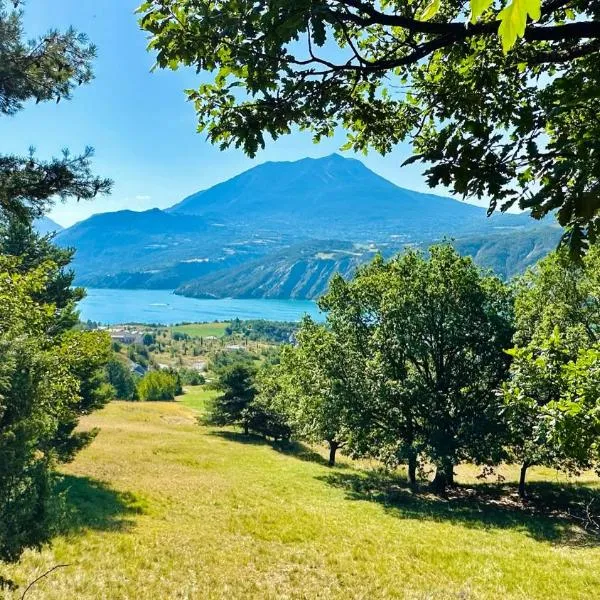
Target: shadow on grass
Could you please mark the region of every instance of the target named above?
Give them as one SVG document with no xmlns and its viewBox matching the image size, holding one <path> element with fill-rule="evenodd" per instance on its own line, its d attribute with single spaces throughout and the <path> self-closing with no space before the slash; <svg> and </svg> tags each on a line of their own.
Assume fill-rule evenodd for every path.
<svg viewBox="0 0 600 600">
<path fill-rule="evenodd" d="M 59 491 L 64 494 L 66 506 L 66 517 L 62 528 L 64 533 L 78 532 L 87 529 L 106 531 L 116 531 L 127 530 L 133 526 L 134 522 L 131 516 L 143 513 L 143 506 L 141 502 L 134 494 L 113 490 L 106 483 L 87 477 L 65 475 L 59 485 Z"/>
<path fill-rule="evenodd" d="M 212 431 L 211 434 L 236 443 L 270 447 L 274 450 L 282 454 L 294 457 L 303 461 L 316 463 L 321 465 L 328 466 L 328 461 L 322 456 L 306 445 L 296 441 L 276 441 L 268 440 L 260 436 L 251 434 L 247 435 L 240 432 L 228 431 L 219 430 L 221 431 Z M 345 465 L 339 465 L 335 468 L 345 468 Z"/>
<path fill-rule="evenodd" d="M 536 482 L 529 484 L 529 497 L 526 503 L 519 502 L 515 486 L 500 484 L 481 484 L 457 486 L 444 498 L 431 493 L 425 485 L 420 489 L 412 490 L 402 478 L 381 472 L 337 472 L 318 478 L 331 485 L 346 490 L 348 499 L 365 500 L 382 504 L 387 512 L 399 518 L 444 521 L 479 529 L 511 529 L 520 530 L 539 541 L 576 546 L 600 546 L 600 491 L 582 485 Z"/>
</svg>

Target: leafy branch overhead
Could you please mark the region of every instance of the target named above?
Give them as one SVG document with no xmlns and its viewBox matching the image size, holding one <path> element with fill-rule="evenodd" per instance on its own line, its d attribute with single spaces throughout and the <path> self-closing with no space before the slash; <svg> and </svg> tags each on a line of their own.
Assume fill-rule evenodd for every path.
<svg viewBox="0 0 600 600">
<path fill-rule="evenodd" d="M 213 74 L 212 79 L 187 93 L 197 110 L 199 129 L 222 148 L 235 146 L 254 156 L 268 137 L 277 138 L 296 129 L 312 131 L 316 142 L 342 128 L 348 132 L 347 149 L 364 152 L 374 149 L 385 154 L 401 141 L 411 141 L 415 153 L 410 160 L 424 162 L 429 185 L 445 185 L 461 196 L 489 199 L 491 211 L 518 205 L 537 219 L 555 211 L 572 251 L 578 255 L 597 238 L 600 221 L 600 68 L 600 0 L 379 0 L 148 0 L 139 8 L 141 27 L 151 34 L 149 45 L 162 69 L 185 65 Z"/>
<path fill-rule="evenodd" d="M 64 99 L 70 99 L 72 91 L 79 86 L 90 82 L 93 78 L 92 65 L 97 50 L 89 42 L 86 36 L 70 28 L 65 33 L 53 30 L 36 40 L 26 41 L 23 25 L 23 14 L 18 9 L 22 2 L 0 0 L 0 116 L 11 116 L 23 109 L 26 102 L 60 101 Z M 55 197 L 64 198 L 90 199 L 99 194 L 110 192 L 111 180 L 96 177 L 91 173 L 90 162 L 94 150 L 87 147 L 81 155 L 72 155 L 66 150 L 61 157 L 45 161 L 39 160 L 31 149 L 28 156 L 0 155 L 0 219 L 4 220 L 15 216 L 24 221 L 42 214 Z"/>
</svg>

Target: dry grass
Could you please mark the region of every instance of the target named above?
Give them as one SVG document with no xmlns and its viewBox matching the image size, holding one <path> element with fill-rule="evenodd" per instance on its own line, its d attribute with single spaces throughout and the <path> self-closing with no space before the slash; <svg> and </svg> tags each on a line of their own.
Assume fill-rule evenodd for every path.
<svg viewBox="0 0 600 600">
<path fill-rule="evenodd" d="M 102 430 L 96 441 L 65 469 L 73 514 L 67 531 L 41 552 L 28 551 L 17 565 L 2 567 L 3 575 L 21 586 L 58 563 L 71 564 L 39 582 L 27 596 L 28 600 L 101 599 L 315 598 L 501 599 L 584 599 L 600 597 L 600 545 L 565 521 L 476 502 L 451 502 L 424 495 L 412 495 L 404 488 L 380 481 L 349 463 L 330 470 L 310 451 L 298 452 L 298 448 L 280 450 L 258 440 L 196 426 L 193 419 L 209 393 L 200 389 L 184 397 L 184 403 L 114 403 L 85 422 Z M 462 480 L 471 480 L 476 473 L 463 469 Z M 19 592 L 6 592 L 6 598 L 19 598 Z"/>
</svg>

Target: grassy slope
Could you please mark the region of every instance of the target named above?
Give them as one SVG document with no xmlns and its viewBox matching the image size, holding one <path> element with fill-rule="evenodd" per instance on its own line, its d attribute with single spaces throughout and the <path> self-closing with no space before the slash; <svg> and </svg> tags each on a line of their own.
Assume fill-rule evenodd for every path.
<svg viewBox="0 0 600 600">
<path fill-rule="evenodd" d="M 192 337 L 206 337 L 210 336 L 221 337 L 223 336 L 226 328 L 228 327 L 229 323 L 198 323 L 196 324 L 180 325 L 172 327 L 172 331 L 180 332 L 188 335 Z"/>
<path fill-rule="evenodd" d="M 597 597 L 600 590 L 600 547 L 582 543 L 567 543 L 557 525 L 544 519 L 482 509 L 446 512 L 442 501 L 381 503 L 367 491 L 350 490 L 333 484 L 361 476 L 347 465 L 331 470 L 317 461 L 280 452 L 261 442 L 241 443 L 242 436 L 198 428 L 194 418 L 210 392 L 196 391 L 184 397 L 185 403 L 112 403 L 104 411 L 88 418 L 85 423 L 103 429 L 95 442 L 66 469 L 75 511 L 69 533 L 57 538 L 51 548 L 27 553 L 19 564 L 2 570 L 21 585 L 58 563 L 71 564 L 39 582 L 28 595 L 28 600 L 127 598 L 365 598 L 460 599 L 499 598 L 580 599 Z"/>
</svg>

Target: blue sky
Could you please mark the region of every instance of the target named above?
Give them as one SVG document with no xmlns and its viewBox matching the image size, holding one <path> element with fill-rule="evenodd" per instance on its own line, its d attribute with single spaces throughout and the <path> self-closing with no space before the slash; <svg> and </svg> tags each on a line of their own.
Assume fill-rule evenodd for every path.
<svg viewBox="0 0 600 600">
<path fill-rule="evenodd" d="M 42 34 L 52 27 L 63 29 L 71 24 L 88 35 L 98 48 L 98 58 L 95 65 L 96 80 L 77 90 L 70 102 L 31 105 L 17 115 L 0 119 L 0 152 L 24 154 L 30 145 L 35 146 L 40 157 L 57 155 L 64 146 L 77 153 L 89 144 L 97 150 L 93 168 L 100 175 L 112 178 L 115 182 L 113 195 L 90 202 L 58 204 L 49 215 L 65 227 L 96 213 L 123 209 L 142 210 L 154 207 L 164 208 L 199 190 L 209 187 L 259 163 L 275 160 L 296 160 L 307 156 L 318 157 L 337 151 L 345 139 L 341 131 L 338 138 L 314 145 L 309 134 L 296 133 L 272 143 L 252 161 L 239 150 L 221 151 L 207 142 L 202 134 L 197 134 L 194 108 L 186 102 L 183 89 L 199 85 L 199 76 L 188 70 L 150 72 L 154 59 L 146 50 L 146 34 L 139 30 L 134 12 L 141 0 L 27 0 L 25 19 L 28 37 Z M 371 169 L 404 187 L 424 191 L 428 189 L 421 174 L 422 167 L 400 168 L 401 161 L 410 155 L 410 147 L 404 146 L 384 158 L 374 153 L 361 159 Z"/>
</svg>

